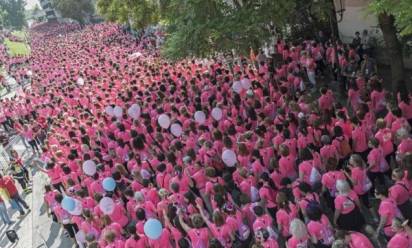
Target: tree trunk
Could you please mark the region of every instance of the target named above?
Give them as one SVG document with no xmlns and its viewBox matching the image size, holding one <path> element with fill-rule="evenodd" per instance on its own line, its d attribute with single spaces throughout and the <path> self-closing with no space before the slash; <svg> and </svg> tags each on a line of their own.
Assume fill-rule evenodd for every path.
<svg viewBox="0 0 412 248">
<path fill-rule="evenodd" d="M 332 37 L 337 40 L 339 40 L 340 36 L 339 37 L 339 32 L 337 16 L 336 7 L 334 1 L 335 0 L 328 0 L 330 5 L 330 20 L 331 37 Z"/>
<path fill-rule="evenodd" d="M 400 42 L 397 36 L 397 30 L 394 23 L 395 19 L 393 15 L 390 15 L 384 12 L 378 15 L 378 19 L 380 27 L 382 31 L 386 47 L 386 53 L 390 59 L 391 67 L 391 75 L 392 79 L 391 86 L 395 90 L 399 80 L 403 80 L 405 75 L 404 68 L 404 63 L 402 53 L 402 47 Z"/>
</svg>

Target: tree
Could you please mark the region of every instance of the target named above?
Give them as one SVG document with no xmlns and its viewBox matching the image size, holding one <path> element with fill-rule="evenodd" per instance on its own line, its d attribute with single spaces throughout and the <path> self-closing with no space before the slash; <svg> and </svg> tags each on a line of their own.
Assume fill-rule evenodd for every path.
<svg viewBox="0 0 412 248">
<path fill-rule="evenodd" d="M 12 27 L 16 29 L 22 29 L 25 25 L 26 24 L 25 19 L 25 1 L 23 0 L 0 0 L 0 9 L 2 20 L 3 25 Z"/>
<path fill-rule="evenodd" d="M 400 40 L 400 36 L 404 36 L 412 34 L 412 4 L 411 0 L 373 0 L 370 5 L 371 10 L 377 15 L 379 24 L 382 31 L 386 47 L 386 51 L 390 59 L 391 65 L 392 86 L 396 89 L 397 82 L 404 79 L 405 75 L 402 48 Z"/>
<path fill-rule="evenodd" d="M 62 16 L 66 18 L 70 18 L 75 20 L 82 24 L 86 23 L 86 22 L 90 17 L 90 16 L 94 14 L 94 6 L 92 1 L 90 0 L 51 0 L 51 2 L 54 8 L 61 13 Z"/>
<path fill-rule="evenodd" d="M 98 0 L 97 5 L 98 12 L 104 17 L 110 21 L 129 24 L 131 26 L 136 29 L 142 29 L 150 25 L 155 24 L 159 21 L 159 11 L 160 11 L 158 3 L 152 0 L 126 0 L 128 1 L 120 0 Z"/>
<path fill-rule="evenodd" d="M 275 23 L 279 26 L 286 24 L 287 16 L 291 9 L 295 7 L 294 1 L 278 0 L 279 1 L 267 0 L 235 0 L 231 1 L 217 0 L 170 0 L 168 3 L 164 0 L 165 5 L 161 14 L 162 18 L 167 20 L 169 37 L 166 41 L 163 51 L 166 56 L 172 58 L 178 58 L 188 56 L 205 56 L 217 52 L 225 52 L 235 48 L 240 54 L 247 54 L 250 47 L 257 48 L 270 38 L 271 34 L 268 28 L 269 23 Z"/>
<path fill-rule="evenodd" d="M 275 28 L 288 36 L 295 34 L 299 37 L 304 33 L 313 37 L 319 30 L 332 29 L 337 34 L 336 15 L 334 8 L 333 0 L 156 0 L 98 0 L 97 5 L 99 13 L 108 20 L 120 23 L 128 23 L 134 28 L 141 29 L 160 21 L 166 25 L 168 36 L 162 53 L 170 58 L 175 59 L 188 56 L 204 56 L 219 52 L 226 52 L 235 49 L 239 53 L 247 55 L 250 47 L 257 49 L 270 39 L 273 35 L 270 28 Z"/>
</svg>

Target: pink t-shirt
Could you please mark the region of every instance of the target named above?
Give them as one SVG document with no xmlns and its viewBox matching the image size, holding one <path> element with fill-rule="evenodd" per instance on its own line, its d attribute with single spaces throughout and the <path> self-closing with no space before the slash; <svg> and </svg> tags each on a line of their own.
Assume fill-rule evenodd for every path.
<svg viewBox="0 0 412 248">
<path fill-rule="evenodd" d="M 388 128 L 383 128 L 385 129 L 381 129 L 375 134 L 375 138 L 380 142 L 378 143 L 382 145 L 381 146 L 383 150 L 384 156 L 386 156 L 392 153 L 393 151 L 392 133 L 390 129 Z"/>
<path fill-rule="evenodd" d="M 367 138 L 366 131 L 363 124 L 359 126 L 354 128 L 354 129 L 352 132 L 352 138 L 354 142 L 352 143 L 354 144 L 353 147 L 354 152 L 363 152 L 367 150 L 368 148 Z"/>
<path fill-rule="evenodd" d="M 347 214 L 354 210 L 356 206 L 355 200 L 356 201 L 358 199 L 358 195 L 353 191 L 352 191 L 347 195 L 337 195 L 334 201 L 336 210 L 340 210 L 341 214 Z"/>
<path fill-rule="evenodd" d="M 382 200 L 379 206 L 378 212 L 380 217 L 384 217 L 386 218 L 386 222 L 384 226 L 384 231 L 386 235 L 386 236 L 390 237 L 394 235 L 394 233 L 391 227 L 392 221 L 394 217 L 399 216 L 399 211 L 393 199 L 388 198 L 383 200 Z"/>
<path fill-rule="evenodd" d="M 333 232 L 333 228 L 330 223 L 329 220 L 326 215 L 322 215 L 320 221 L 311 221 L 307 224 L 307 228 L 310 235 L 310 236 L 315 238 L 321 243 L 327 245 L 331 245 L 334 239 Z"/>
<path fill-rule="evenodd" d="M 290 248 L 305 248 L 309 247 L 309 241 L 308 237 L 306 237 L 302 239 L 296 239 L 295 237 L 291 237 L 288 241 L 287 243 L 287 247 Z"/>
<path fill-rule="evenodd" d="M 290 203 L 289 206 L 290 209 L 288 211 L 284 209 L 279 209 L 276 214 L 276 216 L 277 224 L 281 226 L 282 230 L 282 235 L 285 237 L 289 236 L 289 229 L 290 223 L 295 217 L 296 219 L 297 213 L 298 213 L 297 208 L 294 204 Z"/>
<path fill-rule="evenodd" d="M 372 248 L 374 247 L 372 243 L 370 241 L 364 234 L 357 232 L 351 232 L 350 235 L 349 247 L 352 248 Z"/>
<path fill-rule="evenodd" d="M 412 237 L 405 232 L 401 232 L 394 235 L 390 240 L 387 245 L 387 248 L 401 248 L 406 247 L 404 248 L 411 247 L 412 247 Z"/>
<path fill-rule="evenodd" d="M 295 169 L 295 157 L 292 155 L 290 155 L 286 157 L 281 157 L 281 159 L 279 161 L 279 170 L 283 178 L 284 177 L 288 177 L 292 179 L 296 178 L 297 177 L 297 173 Z"/>
<path fill-rule="evenodd" d="M 194 228 L 189 230 L 188 235 L 192 243 L 192 245 L 193 247 L 206 248 L 208 247 L 209 233 L 207 228 L 194 229 Z"/>
<path fill-rule="evenodd" d="M 368 191 L 367 187 L 367 183 L 369 183 L 370 182 L 367 177 L 367 173 L 366 169 L 358 167 L 354 167 L 352 168 L 351 169 L 351 176 L 354 181 L 356 181 L 356 184 L 353 185 L 353 190 L 359 195 L 363 195 Z"/>
<path fill-rule="evenodd" d="M 402 182 L 397 182 L 392 186 L 389 189 L 389 197 L 395 201 L 397 205 L 401 205 L 405 203 L 405 202 L 409 200 L 410 193 L 407 182 L 406 182 L 400 181 Z"/>
</svg>

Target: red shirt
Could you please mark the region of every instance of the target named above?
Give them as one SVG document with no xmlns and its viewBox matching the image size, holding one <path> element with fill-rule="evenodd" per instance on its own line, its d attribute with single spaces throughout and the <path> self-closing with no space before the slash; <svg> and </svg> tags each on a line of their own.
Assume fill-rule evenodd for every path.
<svg viewBox="0 0 412 248">
<path fill-rule="evenodd" d="M 15 185 L 14 181 L 11 177 L 7 176 L 4 176 L 0 181 L 0 187 L 5 188 L 8 192 L 11 197 L 19 193 Z"/>
</svg>

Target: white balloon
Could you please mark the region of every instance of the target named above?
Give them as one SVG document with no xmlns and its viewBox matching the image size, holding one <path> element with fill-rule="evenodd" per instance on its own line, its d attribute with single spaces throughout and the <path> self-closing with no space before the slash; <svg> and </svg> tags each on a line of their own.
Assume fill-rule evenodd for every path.
<svg viewBox="0 0 412 248">
<path fill-rule="evenodd" d="M 237 93 L 240 93 L 242 89 L 242 85 L 240 81 L 235 81 L 232 86 L 232 90 Z"/>
<path fill-rule="evenodd" d="M 246 78 L 245 78 L 241 80 L 241 84 L 243 89 L 248 90 L 251 86 L 250 80 Z"/>
<path fill-rule="evenodd" d="M 114 114 L 114 110 L 111 106 L 107 106 L 105 109 L 105 113 L 110 116 L 113 116 Z"/>
<path fill-rule="evenodd" d="M 158 123 L 161 127 L 165 129 L 169 128 L 169 127 L 171 123 L 169 116 L 166 114 L 161 114 L 158 118 Z"/>
<path fill-rule="evenodd" d="M 206 120 L 206 116 L 204 112 L 200 111 L 196 111 L 194 117 L 196 122 L 200 124 L 204 124 Z"/>
<path fill-rule="evenodd" d="M 115 207 L 114 200 L 113 202 L 112 198 L 107 197 L 103 197 L 100 201 L 99 203 L 99 207 L 104 214 L 109 215 L 113 213 Z"/>
<path fill-rule="evenodd" d="M 133 104 L 128 110 L 127 112 L 130 117 L 136 120 L 137 119 L 139 118 L 141 113 L 141 109 L 139 105 L 137 104 Z"/>
<path fill-rule="evenodd" d="M 213 118 L 217 121 L 221 120 L 223 116 L 223 112 L 222 111 L 219 107 L 215 107 L 212 111 L 211 114 Z"/>
<path fill-rule="evenodd" d="M 84 84 L 84 79 L 80 77 L 77 79 L 77 84 L 81 86 L 85 85 Z"/>
<path fill-rule="evenodd" d="M 96 172 L 96 165 L 94 161 L 92 160 L 88 160 L 83 163 L 83 170 L 86 175 L 93 176 Z"/>
<path fill-rule="evenodd" d="M 114 116 L 118 118 L 122 117 L 123 113 L 123 109 L 121 107 L 117 106 L 115 106 L 113 110 L 113 112 Z"/>
<path fill-rule="evenodd" d="M 229 167 L 234 167 L 237 162 L 237 160 L 235 152 L 233 150 L 227 149 L 222 154 L 222 159 L 225 164 Z"/>
<path fill-rule="evenodd" d="M 32 76 L 32 74 L 33 74 L 31 70 L 27 71 L 26 75 L 28 76 Z"/>
<path fill-rule="evenodd" d="M 180 124 L 176 123 L 175 123 L 171 125 L 170 130 L 172 134 L 176 137 L 180 137 L 181 136 L 183 132 L 182 127 Z"/>
<path fill-rule="evenodd" d="M 75 207 L 74 210 L 70 211 L 68 211 L 71 215 L 75 215 L 77 216 L 82 214 L 82 204 L 79 200 L 75 199 L 74 198 L 75 203 Z"/>
</svg>

